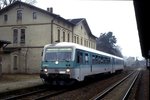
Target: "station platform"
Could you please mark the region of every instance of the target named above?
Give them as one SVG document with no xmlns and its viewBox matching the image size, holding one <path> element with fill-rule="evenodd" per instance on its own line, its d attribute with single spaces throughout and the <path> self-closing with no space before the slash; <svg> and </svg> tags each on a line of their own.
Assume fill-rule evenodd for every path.
<svg viewBox="0 0 150 100">
<path fill-rule="evenodd" d="M 19 89 L 28 88 L 26 87 L 31 87 L 43 84 L 42 80 L 40 78 L 39 74 L 2 74 L 0 77 L 0 93 L 8 92 L 11 91 Z"/>
</svg>

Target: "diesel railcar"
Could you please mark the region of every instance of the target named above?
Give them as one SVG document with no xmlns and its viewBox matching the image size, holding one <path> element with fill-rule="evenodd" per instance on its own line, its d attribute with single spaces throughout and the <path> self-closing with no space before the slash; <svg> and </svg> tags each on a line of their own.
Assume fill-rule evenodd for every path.
<svg viewBox="0 0 150 100">
<path fill-rule="evenodd" d="M 79 81 L 83 81 L 86 76 L 88 76 L 96 74 L 105 73 L 110 72 L 108 73 L 113 73 L 117 71 L 122 71 L 124 68 L 123 64 L 124 64 L 123 60 L 124 59 L 119 57 L 93 49 L 73 43 L 67 42 L 60 42 L 62 43 L 51 44 L 45 45 L 43 50 L 42 57 L 41 69 L 40 76 L 42 80 L 47 83 L 56 84 L 73 81 L 74 80 Z"/>
</svg>

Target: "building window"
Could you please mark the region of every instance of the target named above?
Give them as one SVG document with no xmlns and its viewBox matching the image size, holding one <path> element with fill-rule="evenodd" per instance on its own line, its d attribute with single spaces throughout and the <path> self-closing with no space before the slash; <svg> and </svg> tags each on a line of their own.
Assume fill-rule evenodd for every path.
<svg viewBox="0 0 150 100">
<path fill-rule="evenodd" d="M 91 47 L 90 42 L 89 40 L 89 47 Z"/>
<path fill-rule="evenodd" d="M 37 12 L 33 12 L 33 19 L 37 19 Z"/>
<path fill-rule="evenodd" d="M 6 22 L 8 19 L 8 15 L 6 13 L 4 16 L 4 21 Z"/>
<path fill-rule="evenodd" d="M 18 10 L 17 13 L 17 20 L 22 20 L 22 10 Z"/>
<path fill-rule="evenodd" d="M 25 42 L 25 29 L 21 29 L 20 42 L 20 43 L 24 44 Z"/>
<path fill-rule="evenodd" d="M 63 42 L 65 42 L 65 32 L 63 32 Z"/>
<path fill-rule="evenodd" d="M 81 36 L 81 38 L 81 46 L 83 44 L 82 42 L 83 40 Z"/>
<path fill-rule="evenodd" d="M 13 56 L 13 69 L 16 70 L 17 70 L 17 67 L 18 63 L 17 65 L 18 59 L 18 57 L 17 56 Z"/>
<path fill-rule="evenodd" d="M 74 43 L 76 43 L 76 36 L 74 36 Z"/>
<path fill-rule="evenodd" d="M 13 43 L 18 43 L 18 31 L 19 30 L 15 29 L 13 31 Z"/>
<path fill-rule="evenodd" d="M 79 44 L 79 37 L 77 35 L 77 44 Z"/>
<path fill-rule="evenodd" d="M 86 41 L 87 43 L 86 44 L 88 48 L 88 40 Z"/>
<path fill-rule="evenodd" d="M 60 43 L 60 30 L 58 28 L 58 40 Z"/>
<path fill-rule="evenodd" d="M 70 40 L 70 34 L 68 32 L 68 43 Z"/>
<path fill-rule="evenodd" d="M 2 68 L 2 57 L 0 55 L 0 74 L 1 76 Z"/>
<path fill-rule="evenodd" d="M 95 48 L 92 46 L 94 45 L 92 41 L 91 42 L 91 48 Z"/>
</svg>

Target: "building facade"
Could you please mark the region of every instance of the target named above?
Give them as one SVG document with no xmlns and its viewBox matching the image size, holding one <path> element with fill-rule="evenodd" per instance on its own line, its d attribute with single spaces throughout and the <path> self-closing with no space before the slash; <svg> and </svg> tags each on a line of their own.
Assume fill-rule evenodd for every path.
<svg viewBox="0 0 150 100">
<path fill-rule="evenodd" d="M 16 2 L 0 10 L 0 40 L 4 40 L 12 42 L 0 51 L 4 53 L 0 53 L 1 63 L 2 73 L 39 73 L 40 71 L 41 56 L 42 48 L 47 44 L 51 44 L 57 42 L 74 42 L 92 48 L 96 49 L 96 37 L 92 35 L 92 34 L 88 26 L 86 19 L 82 18 L 78 19 L 67 20 L 53 13 L 53 9 L 49 8 L 46 10 L 41 9 L 31 5 L 18 1 L 16 1 Z"/>
<path fill-rule="evenodd" d="M 85 18 L 80 18 L 76 19 L 70 19 L 69 21 L 73 23 L 74 24 L 76 25 L 73 27 L 73 31 L 74 35 L 73 36 L 73 40 L 75 43 L 83 45 L 90 48 L 96 49 L 96 40 L 95 42 L 96 38 L 95 40 L 96 37 L 92 35 L 92 34 L 89 27 L 88 26 L 87 22 Z"/>
</svg>

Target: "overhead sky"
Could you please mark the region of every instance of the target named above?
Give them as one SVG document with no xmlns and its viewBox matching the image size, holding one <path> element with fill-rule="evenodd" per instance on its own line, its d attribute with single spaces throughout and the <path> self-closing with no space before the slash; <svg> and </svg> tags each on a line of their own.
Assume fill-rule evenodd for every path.
<svg viewBox="0 0 150 100">
<path fill-rule="evenodd" d="M 121 1 L 115 0 L 117 1 L 111 0 L 65 0 L 35 0 L 38 2 L 34 5 L 38 7 L 46 10 L 48 6 L 49 7 L 53 7 L 53 11 L 56 15 L 57 14 L 66 19 L 82 18 L 86 18 L 88 24 L 91 30 L 92 34 L 96 36 L 97 37 L 99 37 L 101 33 L 106 33 L 110 31 L 113 32 L 114 35 L 117 39 L 117 45 L 119 45 L 123 54 L 123 55 L 128 57 L 130 56 L 137 57 L 141 58 L 141 50 L 139 42 L 138 32 L 136 24 L 135 14 L 134 10 L 133 1 Z"/>
</svg>

